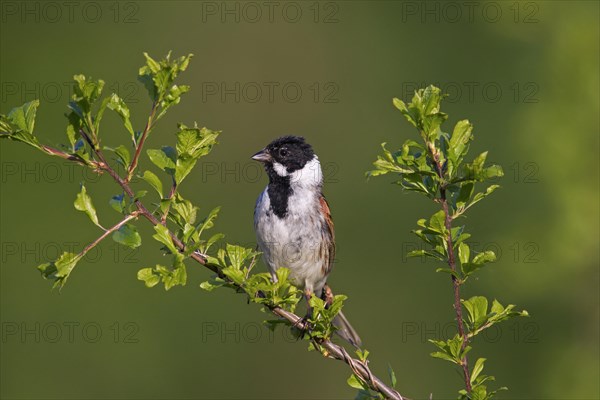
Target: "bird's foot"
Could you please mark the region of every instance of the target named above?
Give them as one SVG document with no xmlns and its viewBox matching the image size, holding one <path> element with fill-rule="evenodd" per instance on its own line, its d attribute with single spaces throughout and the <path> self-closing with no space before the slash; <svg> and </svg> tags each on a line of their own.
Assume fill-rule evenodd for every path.
<svg viewBox="0 0 600 400">
<path fill-rule="evenodd" d="M 322 291 L 321 298 L 325 303 L 327 309 L 331 306 L 333 302 L 334 296 L 330 287 L 326 284 L 325 284 Z"/>
</svg>

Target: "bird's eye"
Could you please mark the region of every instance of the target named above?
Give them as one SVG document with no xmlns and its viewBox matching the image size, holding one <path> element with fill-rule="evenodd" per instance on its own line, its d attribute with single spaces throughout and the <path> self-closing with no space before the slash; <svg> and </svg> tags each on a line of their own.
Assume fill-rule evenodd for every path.
<svg viewBox="0 0 600 400">
<path fill-rule="evenodd" d="M 279 154 L 281 157 L 285 157 L 288 153 L 288 150 L 285 148 L 283 148 L 279 150 Z"/>
</svg>

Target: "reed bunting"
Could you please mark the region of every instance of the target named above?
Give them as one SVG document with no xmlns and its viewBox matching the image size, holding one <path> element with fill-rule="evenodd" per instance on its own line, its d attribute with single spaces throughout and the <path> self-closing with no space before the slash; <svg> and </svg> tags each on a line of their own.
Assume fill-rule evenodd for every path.
<svg viewBox="0 0 600 400">
<path fill-rule="evenodd" d="M 255 154 L 252 158 L 263 163 L 269 179 L 269 184 L 257 199 L 254 215 L 254 226 L 259 246 L 273 279 L 276 279 L 275 271 L 282 266 L 290 270 L 290 282 L 302 289 L 307 300 L 313 295 L 319 296 L 331 305 L 333 295 L 327 284 L 327 278 L 332 269 L 335 256 L 335 243 L 334 228 L 329 206 L 322 193 L 323 177 L 319 161 L 311 146 L 302 137 L 292 136 L 285 136 L 275 140 L 262 150 Z M 355 346 L 361 346 L 361 340 L 341 311 L 333 322 L 337 329 L 337 334 Z"/>
</svg>

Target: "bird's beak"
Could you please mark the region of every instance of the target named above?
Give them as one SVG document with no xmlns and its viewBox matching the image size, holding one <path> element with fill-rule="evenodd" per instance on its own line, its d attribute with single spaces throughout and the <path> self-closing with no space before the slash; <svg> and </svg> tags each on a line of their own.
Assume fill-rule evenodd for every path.
<svg viewBox="0 0 600 400">
<path fill-rule="evenodd" d="M 268 153 L 266 149 L 264 149 L 254 154 L 251 158 L 254 160 L 259 161 L 264 163 L 269 162 L 273 159 L 272 158 L 270 154 Z"/>
</svg>

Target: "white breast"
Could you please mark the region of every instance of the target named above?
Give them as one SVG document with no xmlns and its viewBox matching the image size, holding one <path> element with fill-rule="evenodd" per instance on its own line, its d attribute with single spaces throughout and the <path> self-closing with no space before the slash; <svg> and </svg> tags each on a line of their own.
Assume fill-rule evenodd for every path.
<svg viewBox="0 0 600 400">
<path fill-rule="evenodd" d="M 289 174 L 293 193 L 288 199 L 287 213 L 283 219 L 274 214 L 270 207 L 270 201 L 267 189 L 262 192 L 257 201 L 255 211 L 255 227 L 258 243 L 264 259 L 272 274 L 280 267 L 290 268 L 290 279 L 297 286 L 308 289 L 319 294 L 327 278 L 323 272 L 324 263 L 329 261 L 322 259 L 321 249 L 326 239 L 323 227 L 325 221 L 320 211 L 320 199 L 322 175 L 318 159 L 316 155 L 313 160 L 306 164 L 304 168 Z"/>
</svg>

